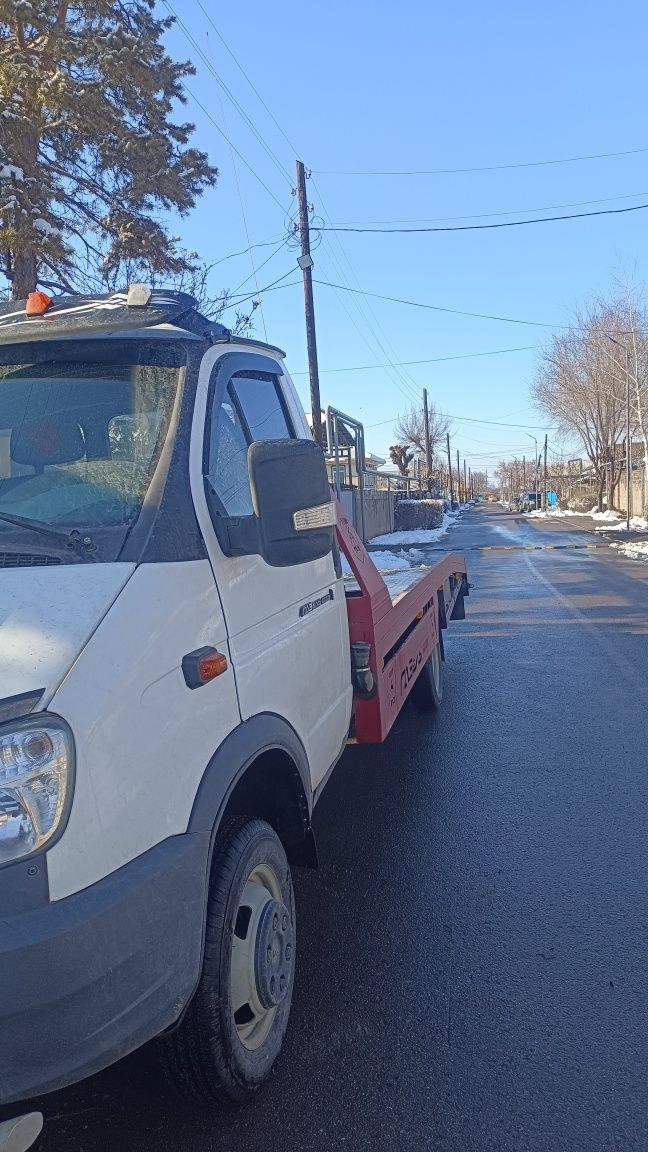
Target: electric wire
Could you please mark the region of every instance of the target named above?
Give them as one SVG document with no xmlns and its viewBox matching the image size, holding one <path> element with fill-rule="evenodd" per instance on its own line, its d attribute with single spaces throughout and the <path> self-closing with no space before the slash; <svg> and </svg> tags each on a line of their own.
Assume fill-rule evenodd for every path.
<svg viewBox="0 0 648 1152">
<path fill-rule="evenodd" d="M 316 175 L 355 176 L 387 176 L 392 177 L 449 175 L 454 174 L 465 174 L 526 168 L 532 168 L 565 164 L 635 155 L 648 152 L 648 145 L 637 148 L 621 151 L 576 156 L 555 159 L 535 161 L 513 162 L 495 165 L 466 167 L 462 168 L 448 168 L 429 170 L 316 170 Z"/>
<path fill-rule="evenodd" d="M 337 226 L 327 225 L 321 226 L 320 231 L 337 232 L 383 234 L 409 234 L 442 233 L 501 229 L 529 225 L 613 215 L 625 214 L 642 210 L 648 208 L 648 203 L 617 208 L 602 209 L 581 213 L 576 213 L 491 223 L 444 226 L 409 226 L 405 227 Z"/>
</svg>

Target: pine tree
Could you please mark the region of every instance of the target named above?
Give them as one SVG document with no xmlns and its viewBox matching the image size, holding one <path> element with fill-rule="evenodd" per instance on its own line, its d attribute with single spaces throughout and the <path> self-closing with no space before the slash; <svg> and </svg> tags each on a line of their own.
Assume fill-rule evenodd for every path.
<svg viewBox="0 0 648 1152">
<path fill-rule="evenodd" d="M 217 176 L 205 153 L 187 145 L 194 125 L 171 120 L 172 102 L 185 100 L 182 78 L 195 72 L 190 63 L 172 61 L 161 40 L 173 21 L 155 17 L 153 0 L 19 0 L 0 0 L 0 269 L 11 283 L 13 298 L 22 298 L 38 285 L 66 292 L 114 289 L 133 279 L 166 280 L 191 272 L 198 262 L 195 254 L 185 252 L 159 217 L 164 212 L 186 216 L 206 186 L 214 184 Z"/>
</svg>

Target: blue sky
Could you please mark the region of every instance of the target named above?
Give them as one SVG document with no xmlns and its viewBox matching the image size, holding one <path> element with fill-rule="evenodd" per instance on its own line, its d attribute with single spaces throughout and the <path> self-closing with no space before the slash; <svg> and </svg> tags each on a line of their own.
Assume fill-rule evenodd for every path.
<svg viewBox="0 0 648 1152">
<path fill-rule="evenodd" d="M 395 5 L 334 0 L 325 5 L 269 4 L 251 0 L 244 6 L 203 4 L 286 135 L 280 132 L 225 49 L 195 0 L 170 0 L 207 60 L 245 111 L 274 157 L 266 152 L 178 25 L 167 36 L 172 54 L 193 59 L 198 72 L 186 85 L 234 144 L 264 185 L 232 152 L 209 118 L 190 96 L 185 114 L 197 123 L 196 139 L 220 168 L 220 180 L 177 232 L 210 263 L 255 242 L 277 241 L 255 251 L 261 288 L 294 268 L 297 251 L 285 245 L 273 256 L 286 234 L 286 218 L 294 213 L 294 146 L 313 175 L 307 188 L 317 216 L 332 222 L 418 221 L 472 223 L 461 218 L 508 212 L 495 221 L 537 215 L 531 209 L 577 204 L 573 212 L 648 203 L 648 151 L 614 158 L 471 173 L 404 177 L 337 175 L 341 172 L 476 168 L 648 148 L 644 109 L 648 10 L 640 3 L 548 3 L 534 7 L 510 3 L 443 6 L 407 0 Z M 439 408 L 453 415 L 452 440 L 473 468 L 493 467 L 499 457 L 534 453 L 530 433 L 542 438 L 546 419 L 532 408 L 528 389 L 538 355 L 535 350 L 393 368 L 387 364 L 542 344 L 552 329 L 456 316 L 383 302 L 315 285 L 322 398 L 364 420 L 368 448 L 386 456 L 395 419 L 425 387 Z M 616 277 L 644 284 L 648 211 L 533 226 L 431 235 L 325 234 L 315 253 L 315 278 L 455 309 L 555 324 L 568 323 L 570 310 L 589 296 L 611 290 Z M 288 366 L 308 408 L 308 381 L 301 287 L 297 285 L 266 293 L 255 331 L 286 349 Z M 250 256 L 224 261 L 215 272 L 213 287 L 254 291 Z M 325 370 L 386 363 L 367 372 Z M 499 427 L 497 421 L 528 427 Z"/>
</svg>

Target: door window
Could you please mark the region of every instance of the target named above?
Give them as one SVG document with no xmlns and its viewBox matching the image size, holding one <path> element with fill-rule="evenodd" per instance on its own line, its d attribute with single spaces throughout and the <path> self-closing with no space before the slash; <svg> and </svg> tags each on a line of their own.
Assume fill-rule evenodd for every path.
<svg viewBox="0 0 648 1152">
<path fill-rule="evenodd" d="M 223 515 L 231 517 L 251 516 L 253 511 L 247 462 L 248 447 L 253 441 L 260 440 L 293 438 L 294 434 L 290 426 L 276 378 L 269 374 L 246 371 L 237 373 L 231 378 L 221 402 L 212 410 L 207 469 L 207 480 L 212 493 L 218 500 L 218 511 Z"/>
</svg>

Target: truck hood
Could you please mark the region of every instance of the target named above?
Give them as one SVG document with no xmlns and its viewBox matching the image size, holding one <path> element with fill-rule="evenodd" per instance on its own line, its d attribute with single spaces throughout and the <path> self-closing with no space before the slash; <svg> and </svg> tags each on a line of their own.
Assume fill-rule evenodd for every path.
<svg viewBox="0 0 648 1152">
<path fill-rule="evenodd" d="M 131 575 L 136 565 L 124 563 L 97 563 L 9 569 L 0 569 L 0 701 L 19 694 L 44 691 L 40 706 L 45 706 Z"/>
</svg>

